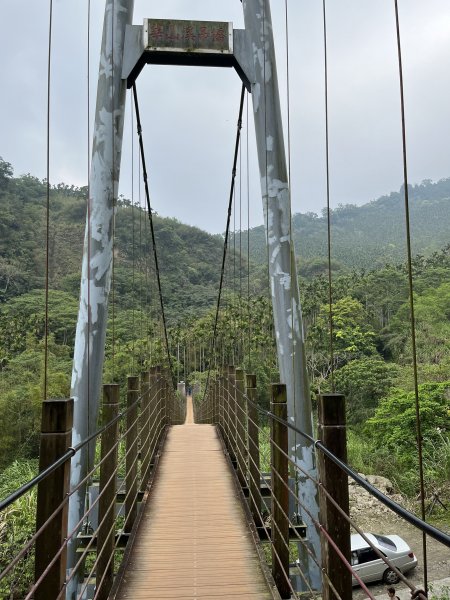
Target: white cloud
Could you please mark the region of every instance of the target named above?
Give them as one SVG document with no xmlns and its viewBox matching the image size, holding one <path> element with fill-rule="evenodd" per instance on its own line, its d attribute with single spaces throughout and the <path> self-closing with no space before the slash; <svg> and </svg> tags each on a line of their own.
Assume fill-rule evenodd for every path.
<svg viewBox="0 0 450 600">
<path fill-rule="evenodd" d="M 401 161 L 398 78 L 393 1 L 340 0 L 327 3 L 328 17 L 330 152 L 332 203 L 347 202 L 362 203 L 400 186 L 402 176 Z M 224 230 L 237 114 L 240 81 L 232 72 L 175 68 L 147 67 L 138 82 L 153 201 L 158 211 L 215 232 Z M 411 181 L 449 176 L 450 16 L 449 0 L 403 0 L 399 1 L 404 65 L 410 172 Z M 28 172 L 45 177 L 48 1 L 11 0 L 3 5 L 0 26 L 4 83 L 0 100 L 0 155 L 12 163 L 17 173 Z M 325 203 L 323 47 L 321 4 L 315 0 L 289 1 L 291 156 L 294 211 L 321 210 Z M 65 0 L 54 3 L 54 29 L 52 59 L 51 180 L 82 185 L 87 179 L 87 69 L 86 2 Z M 218 0 L 165 0 L 164 4 L 135 0 L 135 23 L 140 24 L 145 16 L 235 21 L 235 27 L 243 27 L 241 3 Z M 278 71 L 283 110 L 286 124 L 286 50 L 284 0 L 272 0 L 272 11 L 278 56 Z M 91 121 L 92 125 L 104 2 L 93 2 L 91 30 Z M 252 223 L 262 222 L 254 143 L 250 139 Z M 121 192 L 131 194 L 130 153 L 130 118 L 127 112 Z"/>
</svg>

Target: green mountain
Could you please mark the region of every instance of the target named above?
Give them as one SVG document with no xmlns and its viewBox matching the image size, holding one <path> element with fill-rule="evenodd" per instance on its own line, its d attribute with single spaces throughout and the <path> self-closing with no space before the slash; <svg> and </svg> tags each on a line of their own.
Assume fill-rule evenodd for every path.
<svg viewBox="0 0 450 600">
<path fill-rule="evenodd" d="M 45 283 L 46 211 L 46 183 L 30 175 L 14 177 L 12 166 L 0 158 L 0 304 L 32 290 L 42 289 Z M 215 304 L 220 277 L 223 242 L 223 236 L 209 234 L 197 228 L 153 214 L 163 295 L 170 325 L 195 316 L 201 316 Z M 402 264 L 405 260 L 405 223 L 403 189 L 361 206 L 350 205 L 340 206 L 331 212 L 333 266 L 335 270 L 370 270 L 386 264 Z M 118 201 L 115 228 L 115 299 L 119 307 L 142 309 L 153 302 L 156 313 L 158 300 L 148 217 L 145 211 L 123 198 Z M 49 268 L 49 287 L 78 298 L 85 219 L 87 189 L 60 184 L 50 189 Z M 450 178 L 434 183 L 427 181 L 409 188 L 413 255 L 430 256 L 448 244 L 450 229 Z M 327 214 L 306 213 L 293 215 L 293 231 L 301 275 L 309 278 L 326 270 L 327 242 Z M 264 226 L 250 229 L 250 263 L 252 291 L 264 290 L 266 254 Z M 246 287 L 247 260 L 233 260 L 233 247 L 246 249 L 248 232 L 242 232 L 240 243 L 230 242 L 230 265 L 225 272 L 228 288 Z"/>
<path fill-rule="evenodd" d="M 331 234 L 332 254 L 336 269 L 340 266 L 359 269 L 372 269 L 388 263 L 403 263 L 406 257 L 405 211 L 403 187 L 399 192 L 393 192 L 361 206 L 351 205 L 342 205 L 331 211 Z M 450 227 L 450 177 L 434 183 L 427 179 L 420 184 L 409 187 L 412 249 L 414 255 L 420 254 L 426 257 L 449 243 Z M 293 233 L 297 255 L 300 260 L 300 267 L 309 275 L 322 268 L 327 254 L 327 220 L 326 211 L 322 211 L 322 217 L 314 213 L 298 214 L 293 215 Z M 264 227 L 260 226 L 250 229 L 250 256 L 256 262 L 261 264 L 267 261 L 265 234 Z M 248 231 L 242 233 L 242 246 L 246 251 Z"/>
<path fill-rule="evenodd" d="M 14 177 L 11 165 L 0 160 L 0 205 L 1 209 L 0 234 L 0 304 L 33 289 L 41 289 L 45 286 L 46 249 L 46 183 L 30 175 Z M 209 309 L 217 299 L 223 247 L 223 236 L 211 235 L 197 228 L 182 224 L 174 219 L 162 218 L 154 213 L 153 218 L 163 294 L 168 313 L 169 320 L 173 321 Z M 150 295 L 157 301 L 156 280 L 148 214 L 121 197 L 118 202 L 115 224 L 114 277 L 117 303 L 126 308 L 140 308 Z M 51 289 L 67 292 L 78 299 L 85 223 L 87 189 L 60 184 L 50 189 L 49 282 Z"/>
</svg>

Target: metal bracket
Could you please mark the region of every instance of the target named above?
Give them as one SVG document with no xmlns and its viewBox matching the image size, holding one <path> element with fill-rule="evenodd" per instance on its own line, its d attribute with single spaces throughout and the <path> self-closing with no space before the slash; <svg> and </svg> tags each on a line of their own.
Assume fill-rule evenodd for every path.
<svg viewBox="0 0 450 600">
<path fill-rule="evenodd" d="M 122 75 L 122 79 L 127 81 L 127 87 L 131 88 L 146 63 L 155 64 L 165 64 L 199 66 L 234 67 L 247 90 L 251 93 L 251 86 L 256 80 L 254 63 L 252 59 L 249 36 L 246 30 L 238 29 L 233 29 L 233 55 L 218 54 L 179 52 L 168 52 L 149 50 L 144 47 L 143 32 L 143 26 L 127 24 L 125 34 Z"/>
<path fill-rule="evenodd" d="M 143 27 L 138 25 L 127 25 L 126 28 L 125 35 L 122 72 L 122 79 L 126 79 L 127 81 L 127 87 L 131 87 L 137 77 L 145 64 L 144 54 L 143 33 Z M 128 85 L 128 81 L 132 82 Z"/>
<path fill-rule="evenodd" d="M 249 35 L 245 29 L 235 29 L 233 32 L 233 51 L 235 62 L 235 68 L 238 74 L 250 94 L 251 92 L 251 85 L 255 83 L 256 81 L 255 65 L 252 57 L 250 41 Z"/>
</svg>

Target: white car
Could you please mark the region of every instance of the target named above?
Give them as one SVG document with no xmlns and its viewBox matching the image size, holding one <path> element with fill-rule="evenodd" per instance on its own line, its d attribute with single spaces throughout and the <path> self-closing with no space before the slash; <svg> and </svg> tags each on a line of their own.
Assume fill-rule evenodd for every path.
<svg viewBox="0 0 450 600">
<path fill-rule="evenodd" d="M 399 581 L 399 577 L 375 552 L 359 534 L 351 535 L 351 563 L 354 570 L 365 584 L 371 582 L 382 580 L 387 584 L 394 584 Z M 413 552 L 406 542 L 400 537 L 396 535 L 383 535 L 367 533 L 364 534 L 377 549 L 382 552 L 395 567 L 404 574 L 417 566 L 417 559 Z M 359 585 L 353 576 L 352 581 L 353 585 Z"/>
</svg>

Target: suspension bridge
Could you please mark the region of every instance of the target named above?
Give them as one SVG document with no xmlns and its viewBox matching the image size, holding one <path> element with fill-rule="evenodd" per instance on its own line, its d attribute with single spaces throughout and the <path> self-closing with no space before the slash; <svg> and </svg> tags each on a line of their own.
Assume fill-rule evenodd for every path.
<svg viewBox="0 0 450 600">
<path fill-rule="evenodd" d="M 78 322 L 75 344 L 71 399 L 48 400 L 46 377 L 42 410 L 39 474 L 0 503 L 0 512 L 8 509 L 23 497 L 37 489 L 36 529 L 18 553 L 0 565 L 0 582 L 10 582 L 10 598 L 19 598 L 15 590 L 27 563 L 33 563 L 34 576 L 20 597 L 50 600 L 94 599 L 235 598 L 249 599 L 314 597 L 344 599 L 352 598 L 352 577 L 370 599 L 374 597 L 350 559 L 350 532 L 353 527 L 385 564 L 384 579 L 387 583 L 400 581 L 423 598 L 427 597 L 367 537 L 349 517 L 348 476 L 401 517 L 424 533 L 425 591 L 427 587 L 426 540 L 428 536 L 448 549 L 450 537 L 386 497 L 347 465 L 344 397 L 338 393 L 320 395 L 317 438 L 314 434 L 291 225 L 288 167 L 284 147 L 269 0 L 243 0 L 245 29 L 235 30 L 231 23 L 146 19 L 142 26 L 132 24 L 133 1 L 107 0 L 98 88 Z M 227 219 L 216 311 L 208 357 L 204 357 L 205 388 L 192 396 L 176 381 L 169 341 L 150 197 L 136 80 L 146 64 L 232 67 L 242 81 Z M 229 357 L 220 356 L 217 333 L 225 274 L 245 97 L 252 94 L 268 249 L 268 267 L 280 382 L 271 384 L 269 411 L 258 402 L 258 383 L 255 374 L 230 364 Z M 109 291 L 113 280 L 114 214 L 119 175 L 126 88 L 131 89 L 140 153 L 154 275 L 159 303 L 163 357 L 157 365 L 148 356 L 140 372 L 112 385 L 102 382 Z M 401 55 L 398 14 L 396 9 L 400 75 Z M 409 206 L 405 150 L 405 202 Z"/>
</svg>

